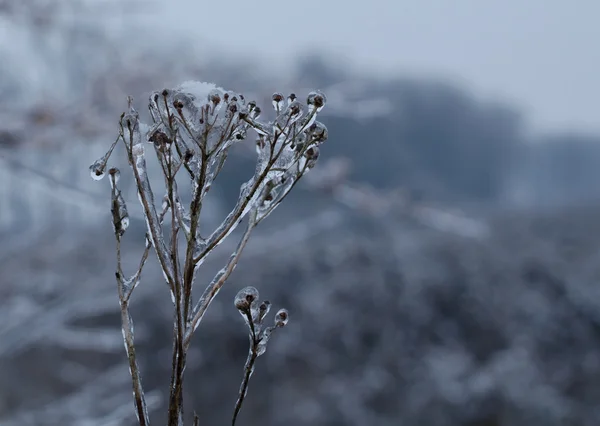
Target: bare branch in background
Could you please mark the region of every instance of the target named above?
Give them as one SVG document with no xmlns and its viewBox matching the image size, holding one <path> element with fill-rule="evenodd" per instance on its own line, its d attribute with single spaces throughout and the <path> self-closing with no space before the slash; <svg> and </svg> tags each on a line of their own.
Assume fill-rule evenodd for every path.
<svg viewBox="0 0 600 426">
<path fill-rule="evenodd" d="M 132 378 L 136 411 L 140 425 L 149 425 L 149 419 L 135 350 L 133 324 L 128 308 L 131 294 L 140 281 L 142 270 L 151 248 L 155 252 L 167 284 L 175 311 L 171 378 L 168 415 L 168 426 L 183 425 L 183 384 L 186 359 L 192 336 L 210 305 L 235 268 L 254 228 L 278 206 L 301 178 L 314 167 L 319 157 L 319 147 L 328 137 L 327 128 L 315 119 L 326 103 L 326 96 L 320 92 L 310 92 L 304 105 L 292 93 L 286 100 L 280 92 L 273 95 L 272 102 L 277 117 L 271 122 L 259 121 L 261 110 L 254 101 L 247 102 L 243 95 L 227 91 L 207 83 L 188 82 L 175 89 L 152 92 L 148 106 L 153 123 L 149 127 L 142 124 L 130 98 L 128 112 L 121 115 L 119 140 L 124 143 L 147 229 L 145 249 L 137 271 L 129 278 L 125 277 L 121 264 L 121 240 L 129 225 L 129 213 L 118 186 L 120 171 L 110 167 L 112 224 L 117 244 L 117 280 L 121 309 L 122 327 Z M 237 203 L 223 221 L 211 232 L 201 231 L 201 215 L 206 195 L 223 168 L 231 147 L 246 140 L 249 132 L 256 134 L 257 161 L 254 175 L 241 186 Z M 198 300 L 194 303 L 193 292 L 197 270 L 205 260 L 237 227 L 248 216 L 246 229 L 227 263 L 207 286 Z M 233 422 L 241 407 L 255 359 L 264 352 L 270 333 L 287 322 L 287 311 L 281 310 L 276 317 L 276 325 L 262 329 L 262 320 L 267 312 L 247 310 L 247 316 L 251 330 L 251 346 Z M 145 154 L 148 148 L 153 150 L 162 172 L 165 189 L 161 214 L 157 213 L 155 188 L 151 187 Z M 90 166 L 90 173 L 95 180 L 102 180 L 115 144 L 104 155 Z M 182 201 L 178 183 L 182 179 L 191 180 L 191 202 L 185 207 Z M 195 415 L 194 423 L 198 425 L 200 417 Z"/>
<path fill-rule="evenodd" d="M 367 184 L 354 182 L 349 179 L 351 164 L 347 158 L 335 158 L 328 161 L 326 165 L 310 176 L 306 181 L 312 187 L 329 194 L 338 201 L 352 209 L 376 218 L 391 217 L 395 220 L 409 218 L 429 228 L 448 233 L 470 238 L 483 239 L 489 235 L 489 227 L 484 221 L 468 217 L 459 212 L 414 201 L 407 190 L 400 188 L 389 190 L 379 190 Z"/>
</svg>

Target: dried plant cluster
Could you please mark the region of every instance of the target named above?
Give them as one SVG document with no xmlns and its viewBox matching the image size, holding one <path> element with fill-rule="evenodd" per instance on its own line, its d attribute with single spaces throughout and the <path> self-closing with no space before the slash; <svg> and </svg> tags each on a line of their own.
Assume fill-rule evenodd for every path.
<svg viewBox="0 0 600 426">
<path fill-rule="evenodd" d="M 309 93 L 305 105 L 292 93 L 286 100 L 280 92 L 273 95 L 272 102 L 276 115 L 273 121 L 259 121 L 261 110 L 254 101 L 247 102 L 243 95 L 223 90 L 211 84 L 190 82 L 172 90 L 165 90 L 152 93 L 149 100 L 149 111 L 153 123 L 149 126 L 143 125 L 130 97 L 128 109 L 120 118 L 120 133 L 105 155 L 89 167 L 92 179 L 99 180 L 108 172 L 111 187 L 112 221 L 116 239 L 117 267 L 116 274 L 121 311 L 123 335 L 132 378 L 136 413 L 141 425 L 149 425 L 149 418 L 135 351 L 133 322 L 129 312 L 129 303 L 133 292 L 139 284 L 143 267 L 151 251 L 156 254 L 175 309 L 173 350 L 168 419 L 168 426 L 183 425 L 183 383 L 187 352 L 193 335 L 211 303 L 236 266 L 254 228 L 274 210 L 306 172 L 314 167 L 319 156 L 319 147 L 328 137 L 326 126 L 315 119 L 326 103 L 326 96 L 318 91 Z M 201 228 L 201 214 L 205 197 L 224 165 L 231 147 L 246 140 L 249 134 L 256 134 L 257 163 L 254 175 L 242 185 L 236 205 L 222 222 L 210 234 Z M 118 141 L 123 142 L 132 171 L 147 228 L 145 246 L 137 271 L 131 277 L 124 274 L 121 259 L 121 240 L 129 225 L 129 215 L 124 198 L 119 188 L 120 171 L 106 165 Z M 234 303 L 249 326 L 250 349 L 238 400 L 234 408 L 233 425 L 241 407 L 256 358 L 265 352 L 267 343 L 273 331 L 287 323 L 289 313 L 282 309 L 276 314 L 273 326 L 265 327 L 263 323 L 271 305 L 267 300 L 258 305 L 258 291 L 249 287 L 240 291 Z M 228 262 L 208 284 L 199 298 L 193 297 L 196 272 L 206 258 L 245 218 L 246 228 Z M 151 186 L 146 161 L 146 149 L 154 150 L 164 179 L 165 192 L 160 208 L 155 204 L 156 196 Z M 178 184 L 182 178 L 191 181 L 191 202 L 184 206 Z M 200 417 L 196 415 L 194 423 L 199 425 Z"/>
</svg>

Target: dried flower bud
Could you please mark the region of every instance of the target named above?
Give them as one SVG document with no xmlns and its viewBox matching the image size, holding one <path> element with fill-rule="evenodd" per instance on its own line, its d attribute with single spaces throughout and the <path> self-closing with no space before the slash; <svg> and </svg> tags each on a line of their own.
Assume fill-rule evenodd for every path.
<svg viewBox="0 0 600 426">
<path fill-rule="evenodd" d="M 208 101 L 215 105 L 215 106 L 219 104 L 221 101 L 221 93 L 219 90 L 215 89 L 214 89 L 210 91 L 208 95 Z"/>
<path fill-rule="evenodd" d="M 248 286 L 239 291 L 234 299 L 234 303 L 236 308 L 241 311 L 248 311 L 253 303 L 258 300 L 259 296 L 258 290 L 254 287 Z"/>
<path fill-rule="evenodd" d="M 148 138 L 148 140 L 154 144 L 155 148 L 159 150 L 159 151 L 163 151 L 165 146 L 169 146 L 172 142 L 170 138 L 161 130 L 156 130 L 155 132 L 151 134 Z"/>
<path fill-rule="evenodd" d="M 272 102 L 274 110 L 278 113 L 282 111 L 284 106 L 284 101 L 283 103 L 284 98 L 282 94 L 278 92 L 277 92 L 273 94 L 272 98 Z"/>
<path fill-rule="evenodd" d="M 326 141 L 328 138 L 328 131 L 326 126 L 322 122 L 316 121 L 309 127 L 308 132 L 310 132 L 311 142 L 317 143 L 319 145 Z"/>
<path fill-rule="evenodd" d="M 100 159 L 93 163 L 89 168 L 91 177 L 95 180 L 97 181 L 102 179 L 105 175 L 105 169 L 106 165 L 104 159 Z"/>
<path fill-rule="evenodd" d="M 318 91 L 312 91 L 314 92 L 310 92 L 307 98 L 307 104 L 308 104 L 310 108 L 316 108 L 316 112 L 320 112 L 325 105 L 327 101 L 326 97 L 322 92 Z"/>
<path fill-rule="evenodd" d="M 165 88 L 162 92 L 162 96 L 166 97 L 167 96 L 169 95 L 169 91 L 166 89 Z"/>
<path fill-rule="evenodd" d="M 267 300 L 266 300 L 262 302 L 259 308 L 259 322 L 261 322 L 268 313 L 270 311 L 271 303 Z"/>
<path fill-rule="evenodd" d="M 178 110 L 183 108 L 184 106 L 183 102 L 179 99 L 177 99 L 173 101 L 173 106 Z"/>
<path fill-rule="evenodd" d="M 305 151 L 304 156 L 309 160 L 314 160 L 318 159 L 320 153 L 320 149 L 316 146 L 311 146 Z"/>
<path fill-rule="evenodd" d="M 297 121 L 305 111 L 305 107 L 301 103 L 297 101 L 292 101 L 288 106 L 288 111 L 290 118 L 293 122 Z"/>
<path fill-rule="evenodd" d="M 289 319 L 288 311 L 285 309 L 280 309 L 277 313 L 275 317 L 275 326 L 278 327 L 282 327 L 286 325 Z"/>
<path fill-rule="evenodd" d="M 296 93 L 291 93 L 288 97 L 288 105 L 289 105 L 294 102 L 297 98 L 298 97 L 294 94 Z"/>
</svg>

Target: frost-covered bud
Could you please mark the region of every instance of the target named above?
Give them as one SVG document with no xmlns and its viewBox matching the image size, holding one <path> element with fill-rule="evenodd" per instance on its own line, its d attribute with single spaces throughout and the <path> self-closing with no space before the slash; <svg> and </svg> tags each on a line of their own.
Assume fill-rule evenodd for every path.
<svg viewBox="0 0 600 426">
<path fill-rule="evenodd" d="M 284 327 L 287 323 L 289 318 L 288 311 L 285 309 L 280 309 L 277 313 L 275 317 L 275 326 L 278 327 Z"/>
<path fill-rule="evenodd" d="M 263 320 L 270 310 L 271 304 L 268 300 L 264 300 L 261 304 L 259 308 L 259 322 L 262 322 Z"/>
<path fill-rule="evenodd" d="M 260 107 L 256 106 L 252 111 L 251 113 L 251 117 L 255 119 L 259 117 L 262 111 Z"/>
<path fill-rule="evenodd" d="M 287 97 L 288 105 L 291 105 L 295 100 L 296 102 L 297 96 L 295 94 L 296 93 L 292 93 Z"/>
<path fill-rule="evenodd" d="M 304 155 L 307 160 L 309 160 L 316 161 L 319 157 L 320 153 L 320 149 L 316 146 L 311 146 L 305 151 Z"/>
<path fill-rule="evenodd" d="M 235 307 L 239 310 L 244 312 L 248 311 L 251 307 L 253 303 L 258 300 L 259 296 L 258 290 L 254 287 L 248 286 L 239 291 L 236 296 L 234 300 Z"/>
<path fill-rule="evenodd" d="M 307 98 L 307 105 L 309 105 L 309 110 L 312 112 L 316 108 L 316 112 L 320 112 L 326 104 L 327 100 L 325 94 L 319 91 L 310 92 Z"/>
<path fill-rule="evenodd" d="M 180 100 L 182 99 L 175 99 L 173 102 L 173 108 L 174 106 L 177 110 L 181 110 L 184 106 L 184 103 Z"/>
<path fill-rule="evenodd" d="M 208 97 L 208 101 L 214 105 L 218 105 L 221 101 L 221 91 L 217 89 L 214 89 L 209 92 Z"/>
<path fill-rule="evenodd" d="M 288 112 L 290 116 L 291 122 L 295 122 L 296 121 L 304 114 L 305 110 L 305 108 L 303 104 L 302 104 L 298 101 L 294 101 L 289 104 L 288 108 Z"/>
<path fill-rule="evenodd" d="M 162 130 L 157 130 L 148 136 L 148 141 L 152 142 L 157 150 L 163 152 L 167 147 L 171 145 L 172 141 Z"/>
<path fill-rule="evenodd" d="M 91 178 L 97 181 L 98 181 L 102 179 L 105 175 L 105 172 L 106 164 L 104 159 L 100 159 L 96 161 L 89 167 Z"/>
<path fill-rule="evenodd" d="M 232 99 L 230 103 L 229 102 L 228 111 L 231 113 L 235 113 L 239 111 L 240 109 L 236 99 L 235 101 L 234 99 L 236 98 Z"/>
<path fill-rule="evenodd" d="M 326 141 L 328 138 L 328 131 L 326 126 L 322 122 L 316 121 L 309 127 L 308 131 L 310 134 L 311 142 L 315 143 L 319 145 Z"/>
<path fill-rule="evenodd" d="M 277 92 L 273 94 L 272 98 L 272 102 L 274 110 L 279 113 L 283 110 L 284 104 L 283 99 L 284 101 L 284 97 L 281 93 Z"/>
</svg>

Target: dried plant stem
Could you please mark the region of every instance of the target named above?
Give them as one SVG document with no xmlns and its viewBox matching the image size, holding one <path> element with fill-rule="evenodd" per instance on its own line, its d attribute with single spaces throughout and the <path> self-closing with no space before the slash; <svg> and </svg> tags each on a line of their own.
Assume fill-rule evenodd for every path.
<svg viewBox="0 0 600 426">
<path fill-rule="evenodd" d="M 244 376 L 240 388 L 238 398 L 235 405 L 232 420 L 232 426 L 235 426 L 236 421 L 246 395 L 250 378 L 254 370 L 254 366 L 257 358 L 258 358 L 258 340 L 254 328 L 252 326 L 250 337 L 250 347 L 247 359 L 244 368 Z M 249 324 L 253 324 L 251 316 L 249 314 Z"/>
<path fill-rule="evenodd" d="M 128 142 L 123 134 L 123 128 L 121 128 L 121 133 L 127 149 L 129 162 L 133 171 L 139 198 L 143 208 L 145 217 L 148 225 L 148 233 L 152 238 L 154 248 L 169 285 L 173 291 L 175 285 L 168 250 L 164 242 L 162 231 L 155 209 L 153 194 L 148 177 L 146 173 L 140 173 L 133 154 L 134 138 L 134 132 L 132 128 L 135 123 L 127 122 L 130 137 Z"/>
<path fill-rule="evenodd" d="M 118 293 L 120 304 L 122 328 L 122 332 L 125 344 L 132 381 L 136 413 L 140 426 L 147 426 L 150 424 L 145 395 L 141 380 L 141 376 L 137 360 L 134 342 L 134 333 L 133 322 L 129 310 L 129 300 L 133 291 L 137 286 L 141 277 L 142 270 L 149 255 L 151 246 L 149 237 L 147 237 L 145 248 L 137 270 L 133 276 L 126 281 L 125 280 L 122 268 L 121 247 L 121 235 L 115 230 L 117 261 L 117 267 L 116 276 Z M 161 212 L 159 219 L 161 224 L 166 213 L 166 209 Z M 113 187 L 113 199 L 119 189 Z"/>
<path fill-rule="evenodd" d="M 128 289 L 125 284 L 122 271 L 121 252 L 121 237 L 116 233 L 117 249 L 117 270 L 116 275 L 120 304 L 122 327 L 122 331 L 125 344 L 132 381 L 135 407 L 137 416 L 140 426 L 148 426 L 150 422 L 141 379 L 139 368 L 137 361 L 134 341 L 133 322 L 129 310 L 129 297 L 133 289 L 133 285 Z M 139 269 L 134 278 L 139 280 L 139 275 L 147 257 L 147 253 L 145 250 Z"/>
<path fill-rule="evenodd" d="M 325 126 L 315 121 L 316 113 L 325 105 L 325 96 L 318 92 L 309 92 L 306 108 L 291 93 L 286 107 L 282 94 L 273 94 L 273 103 L 277 116 L 276 121 L 262 124 L 255 120 L 261 113 L 255 102 L 246 102 L 242 95 L 224 91 L 214 86 L 207 91 L 204 83 L 199 83 L 200 96 L 178 89 L 155 92 L 150 96 L 149 109 L 154 125 L 142 135 L 138 114 L 129 98 L 129 111 L 121 115 L 119 139 L 124 143 L 146 224 L 146 245 L 136 273 L 126 280 L 122 270 L 120 241 L 129 224 L 129 217 L 124 199 L 116 186 L 121 172 L 111 167 L 112 206 L 113 222 L 117 244 L 117 280 L 121 311 L 123 336 L 130 366 L 136 411 L 140 425 L 147 426 L 149 421 L 134 344 L 133 322 L 129 310 L 129 300 L 139 281 L 151 248 L 155 251 L 174 306 L 172 367 L 169 393 L 168 426 L 183 426 L 183 387 L 187 353 L 193 335 L 210 305 L 237 265 L 255 227 L 276 208 L 304 174 L 315 165 L 320 145 L 327 138 Z M 224 166 L 231 146 L 246 138 L 248 129 L 258 132 L 257 163 L 254 175 L 241 188 L 237 203 L 222 222 L 204 239 L 200 234 L 200 219 L 204 198 Z M 273 327 L 263 328 L 262 322 L 270 307 L 266 300 L 256 311 L 251 303 L 259 298 L 255 288 L 239 303 L 250 329 L 251 345 L 233 418 L 234 425 L 242 405 L 257 357 L 264 353 L 271 332 L 287 323 L 287 311 L 279 310 Z M 216 274 L 195 304 L 192 292 L 197 269 L 211 252 L 236 229 L 247 214 L 248 218 L 246 229 L 224 267 Z M 151 187 L 145 156 L 147 142 L 152 143 L 164 180 L 166 192 L 161 213 L 157 214 L 155 195 Z M 176 174 L 184 168 L 192 181 L 190 206 L 181 204 Z M 98 180 L 102 178 L 109 157 L 115 148 L 116 141 L 104 156 L 90 166 L 92 179 Z M 170 210 L 170 230 L 163 226 L 163 219 Z M 180 248 L 179 239 L 180 230 L 185 238 L 185 247 Z M 200 425 L 199 416 L 194 413 L 194 426 Z"/>
<path fill-rule="evenodd" d="M 133 385 L 134 397 L 136 412 L 140 426 L 146 426 L 150 424 L 145 396 L 141 380 L 139 369 L 137 362 L 132 329 L 133 329 L 133 322 L 129 312 L 129 308 L 127 300 L 126 301 L 121 302 L 121 311 L 122 327 Z"/>
</svg>

